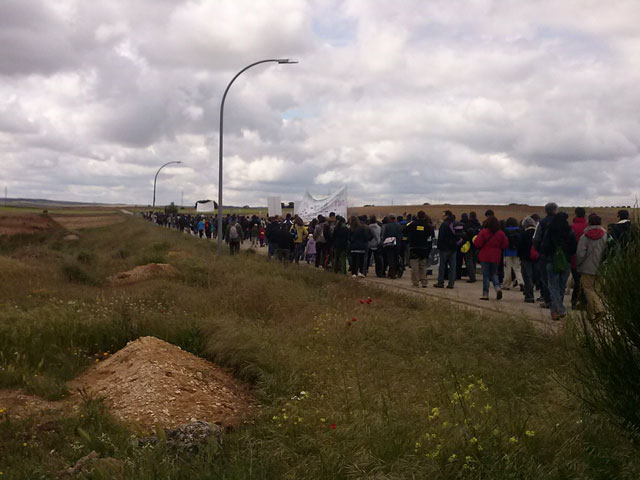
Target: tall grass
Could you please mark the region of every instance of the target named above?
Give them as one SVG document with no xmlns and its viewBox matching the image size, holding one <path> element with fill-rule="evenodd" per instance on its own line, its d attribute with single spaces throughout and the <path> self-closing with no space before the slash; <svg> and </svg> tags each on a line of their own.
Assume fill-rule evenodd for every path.
<svg viewBox="0 0 640 480">
<path fill-rule="evenodd" d="M 124 478 L 148 479 L 323 478 L 528 478 L 636 478 L 640 472 L 637 447 L 603 416 L 585 410 L 560 382 L 572 382 L 562 338 L 541 333 L 523 319 L 485 316 L 457 309 L 446 303 L 410 298 L 317 270 L 278 265 L 254 255 L 216 258 L 212 242 L 201 241 L 131 219 L 125 223 L 85 232 L 77 245 L 66 245 L 40 262 L 26 263 L 0 256 L 0 263 L 13 273 L 0 274 L 0 280 L 22 283 L 23 289 L 10 289 L 0 311 L 0 386 L 19 386 L 53 398 L 64 394 L 64 382 L 95 361 L 99 353 L 112 352 L 139 335 L 155 335 L 223 365 L 251 384 L 261 407 L 247 425 L 226 436 L 222 445 L 211 442 L 194 455 L 177 455 L 163 448 L 135 449 L 130 444 L 127 431 L 91 400 L 81 412 L 66 412 L 55 420 L 57 427 L 34 442 L 41 420 L 0 421 L 0 444 L 8 446 L 0 459 L 0 469 L 18 478 L 46 477 L 92 450 L 124 460 Z M 122 288 L 70 283 L 60 273 L 60 265 L 86 251 L 96 256 L 81 266 L 98 279 L 133 267 L 145 253 L 160 251 L 181 271 L 183 280 L 155 280 Z M 45 378 L 43 386 L 35 386 L 34 378 Z M 125 257 L 117 253 L 123 249 L 131 253 Z M 373 303 L 359 303 L 370 296 Z M 42 253 L 52 250 L 44 243 Z"/>
<path fill-rule="evenodd" d="M 605 412 L 631 435 L 640 441 L 640 288 L 640 234 L 635 229 L 629 241 L 619 247 L 614 247 L 601 267 L 599 273 L 599 294 L 604 306 L 604 313 L 593 319 L 583 315 L 574 329 L 577 344 L 575 368 L 576 375 L 580 382 L 580 396 L 595 410 Z"/>
</svg>

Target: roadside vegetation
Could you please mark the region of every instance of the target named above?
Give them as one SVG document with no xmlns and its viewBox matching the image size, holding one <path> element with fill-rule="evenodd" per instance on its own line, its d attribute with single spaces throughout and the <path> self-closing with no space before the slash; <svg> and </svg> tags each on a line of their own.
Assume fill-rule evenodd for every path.
<svg viewBox="0 0 640 480">
<path fill-rule="evenodd" d="M 22 419 L 12 418 L 0 403 L 0 479 L 50 478 L 91 451 L 124 461 L 123 479 L 421 478 L 468 479 L 637 479 L 640 474 L 640 452 L 632 436 L 598 408 L 588 408 L 573 392 L 578 392 L 571 335 L 543 333 L 524 319 L 484 315 L 458 309 L 444 302 L 401 295 L 310 268 L 277 265 L 250 253 L 217 259 L 215 245 L 132 218 L 120 224 L 81 232 L 79 241 L 65 242 L 61 231 L 45 236 L 0 237 L 0 388 L 22 389 L 51 401 L 68 397 L 66 381 L 139 336 L 151 334 L 228 368 L 253 386 L 261 408 L 249 424 L 192 454 L 177 454 L 163 445 L 144 448 L 132 447 L 130 430 L 112 418 L 98 399 L 84 398 L 80 409 L 64 408 Z M 108 276 L 156 260 L 170 263 L 180 271 L 181 279 L 158 279 L 123 287 L 109 286 Z M 84 478 L 119 478 L 112 473 L 97 471 Z"/>
</svg>

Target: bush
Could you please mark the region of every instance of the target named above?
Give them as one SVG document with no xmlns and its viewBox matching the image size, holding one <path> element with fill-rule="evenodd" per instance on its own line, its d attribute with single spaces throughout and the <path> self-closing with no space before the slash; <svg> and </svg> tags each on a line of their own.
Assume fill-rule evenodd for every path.
<svg viewBox="0 0 640 480">
<path fill-rule="evenodd" d="M 640 316 L 637 309 L 640 304 L 640 240 L 636 231 L 629 242 L 621 248 L 613 250 L 601 267 L 599 274 L 599 293 L 604 306 L 604 313 L 591 321 L 586 314 L 579 319 L 574 331 L 577 348 L 576 376 L 580 383 L 580 397 L 595 410 L 604 412 L 633 436 L 640 437 L 640 343 Z"/>
<path fill-rule="evenodd" d="M 80 265 L 76 263 L 67 263 L 62 266 L 62 271 L 64 275 L 67 280 L 73 283 L 78 283 L 82 284 L 93 285 L 97 283 L 94 277 L 84 268 Z"/>
</svg>

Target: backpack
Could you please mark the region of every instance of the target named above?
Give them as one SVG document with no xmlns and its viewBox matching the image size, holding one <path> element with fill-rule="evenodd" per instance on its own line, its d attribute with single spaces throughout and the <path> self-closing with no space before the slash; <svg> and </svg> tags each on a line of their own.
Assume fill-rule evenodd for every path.
<svg viewBox="0 0 640 480">
<path fill-rule="evenodd" d="M 552 266 L 554 273 L 561 273 L 566 271 L 570 266 L 566 256 L 562 247 L 558 245 L 554 253 L 553 257 Z"/>
<path fill-rule="evenodd" d="M 232 225 L 229 232 L 229 239 L 232 240 L 238 240 L 239 238 L 238 230 L 237 225 Z"/>
</svg>

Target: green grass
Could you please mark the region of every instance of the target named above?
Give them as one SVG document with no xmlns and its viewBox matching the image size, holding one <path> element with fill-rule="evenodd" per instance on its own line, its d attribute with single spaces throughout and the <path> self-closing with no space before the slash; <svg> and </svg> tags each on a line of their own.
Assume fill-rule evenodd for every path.
<svg viewBox="0 0 640 480">
<path fill-rule="evenodd" d="M 132 448 L 126 427 L 115 422 L 98 402 L 87 401 L 80 412 L 64 411 L 53 418 L 49 429 L 38 416 L 18 422 L 6 416 L 0 422 L 0 469 L 7 479 L 48 478 L 92 450 L 124 461 L 124 479 L 346 478 L 475 478 L 479 479 L 638 478 L 640 465 L 638 448 L 604 417 L 587 409 L 567 391 L 572 388 L 564 337 L 543 335 L 524 319 L 483 316 L 436 301 L 411 298 L 312 269 L 278 265 L 256 255 L 216 258 L 214 242 L 205 242 L 131 218 L 124 223 L 85 232 L 75 244 L 57 243 L 55 238 L 15 245 L 0 254 L 0 387 L 20 387 L 50 399 L 66 396 L 65 382 L 86 368 L 104 351 L 114 352 L 139 335 L 155 335 L 231 369 L 240 378 L 251 383 L 262 407 L 251 425 L 226 436 L 222 445 L 209 444 L 193 456 L 177 456 L 163 447 L 142 449 Z M 122 288 L 105 287 L 104 278 L 158 254 L 180 270 L 182 280 L 156 280 Z M 72 282 L 62 271 L 68 262 L 76 262 L 96 283 Z M 371 296 L 371 305 L 358 301 Z"/>
</svg>

